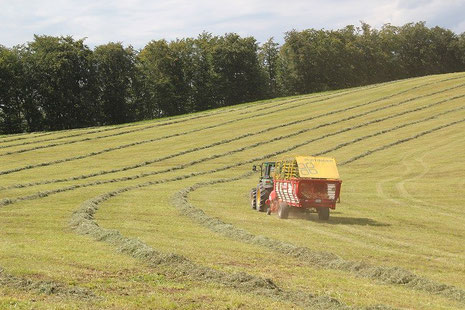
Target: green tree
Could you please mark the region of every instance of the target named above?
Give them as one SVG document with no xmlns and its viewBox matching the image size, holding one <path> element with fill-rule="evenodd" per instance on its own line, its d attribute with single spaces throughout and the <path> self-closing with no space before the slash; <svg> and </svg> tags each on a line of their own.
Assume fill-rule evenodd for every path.
<svg viewBox="0 0 465 310">
<path fill-rule="evenodd" d="M 229 33 L 217 40 L 213 50 L 213 60 L 215 73 L 217 74 L 218 92 L 219 106 L 232 105 L 262 98 L 264 93 L 263 82 L 258 56 L 258 45 L 253 37 L 242 38 L 238 35 L 233 33 Z"/>
<path fill-rule="evenodd" d="M 22 132 L 26 129 L 24 116 L 21 99 L 22 73 L 22 64 L 19 56 L 16 50 L 12 49 L 8 49 L 0 45 L 0 132 L 6 134 Z"/>
<path fill-rule="evenodd" d="M 103 120 L 105 124 L 117 124 L 127 122 L 134 120 L 134 95 L 133 88 L 136 77 L 136 54 L 134 50 L 131 46 L 124 48 L 121 43 L 114 43 L 112 42 L 104 45 L 97 46 L 94 51 L 93 56 L 96 73 L 97 83 L 99 90 L 98 99 L 101 110 Z"/>
<path fill-rule="evenodd" d="M 465 71 L 465 32 L 460 35 L 455 43 L 453 48 L 455 52 L 457 61 L 458 61 L 457 68 L 458 71 Z"/>
<path fill-rule="evenodd" d="M 186 72 L 184 67 L 186 59 L 182 53 L 182 46 L 185 42 L 182 41 L 169 43 L 163 40 L 152 41 L 144 47 L 140 53 L 141 71 L 143 75 L 144 83 L 147 94 L 145 102 L 151 106 L 147 110 L 152 111 L 153 116 L 165 116 L 182 114 L 188 111 L 186 99 L 187 100 L 189 89 L 187 82 Z"/>
<path fill-rule="evenodd" d="M 43 118 L 44 129 L 53 130 L 81 127 L 98 124 L 98 107 L 95 99 L 97 90 L 95 80 L 95 75 L 92 64 L 92 51 L 84 44 L 83 39 L 75 41 L 72 37 L 35 36 L 34 41 L 29 43 L 25 49 L 23 58 L 27 69 L 28 78 L 31 84 L 29 95 L 31 109 L 41 111 Z"/>
<path fill-rule="evenodd" d="M 215 71 L 213 56 L 213 51 L 219 38 L 208 33 L 204 32 L 197 37 L 193 42 L 192 63 L 192 98 L 194 111 L 200 111 L 217 107 L 219 104 L 219 99 L 220 91 L 218 86 L 219 84 L 219 76 Z"/>
<path fill-rule="evenodd" d="M 278 94 L 278 70 L 280 65 L 280 61 L 279 44 L 275 42 L 273 38 L 271 38 L 261 46 L 259 52 L 259 56 L 260 64 L 262 68 L 264 73 L 265 91 L 267 97 L 276 97 Z"/>
</svg>

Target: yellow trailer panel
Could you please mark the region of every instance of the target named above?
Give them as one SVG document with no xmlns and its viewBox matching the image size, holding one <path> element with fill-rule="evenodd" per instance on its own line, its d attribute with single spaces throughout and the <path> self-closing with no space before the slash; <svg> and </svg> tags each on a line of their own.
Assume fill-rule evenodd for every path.
<svg viewBox="0 0 465 310">
<path fill-rule="evenodd" d="M 340 179 L 339 175 L 336 162 L 334 158 L 328 157 L 299 156 L 295 156 L 299 171 L 299 176 L 302 178 L 312 178 L 335 179 Z"/>
</svg>

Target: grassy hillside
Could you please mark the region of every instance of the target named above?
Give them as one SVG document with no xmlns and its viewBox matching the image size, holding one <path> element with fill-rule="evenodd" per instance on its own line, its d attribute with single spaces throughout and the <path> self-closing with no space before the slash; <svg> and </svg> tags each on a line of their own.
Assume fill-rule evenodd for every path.
<svg viewBox="0 0 465 310">
<path fill-rule="evenodd" d="M 226 309 L 364 308 L 465 309 L 465 119 L 465 73 L 404 80 L 358 88 L 253 103 L 167 119 L 119 126 L 0 137 L 0 308 L 94 308 L 129 309 L 145 308 Z M 294 215 L 286 221 L 252 210 L 249 205 L 248 191 L 257 183 L 258 175 L 250 171 L 252 165 L 286 154 L 324 155 L 336 157 L 343 182 L 341 200 L 328 222 L 320 222 L 315 214 L 305 218 Z"/>
</svg>

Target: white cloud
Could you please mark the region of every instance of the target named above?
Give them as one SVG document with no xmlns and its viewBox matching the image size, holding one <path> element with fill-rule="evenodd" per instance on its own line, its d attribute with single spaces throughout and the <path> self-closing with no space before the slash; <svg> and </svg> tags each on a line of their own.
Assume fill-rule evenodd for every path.
<svg viewBox="0 0 465 310">
<path fill-rule="evenodd" d="M 11 46 L 33 40 L 33 34 L 62 35 L 72 35 L 76 38 L 87 37 L 86 43 L 92 46 L 113 41 L 122 41 L 126 44 L 142 47 L 151 40 L 164 38 L 169 39 L 191 36 L 196 36 L 203 31 L 208 31 L 218 35 L 227 32 L 236 32 L 242 35 L 252 35 L 262 42 L 272 35 L 281 42 L 285 31 L 294 29 L 321 28 L 330 29 L 339 28 L 349 24 L 357 24 L 362 20 L 378 28 L 385 23 L 400 25 L 408 22 L 427 21 L 429 26 L 437 25 L 451 29 L 457 32 L 464 32 L 465 0 L 383 0 L 359 1 L 329 0 L 325 1 L 309 0 L 266 1 L 262 0 L 239 0 L 235 1 L 211 0 L 190 1 L 184 0 L 126 0 L 102 1 L 90 0 L 18 1 L 0 0 L 0 44 Z"/>
</svg>

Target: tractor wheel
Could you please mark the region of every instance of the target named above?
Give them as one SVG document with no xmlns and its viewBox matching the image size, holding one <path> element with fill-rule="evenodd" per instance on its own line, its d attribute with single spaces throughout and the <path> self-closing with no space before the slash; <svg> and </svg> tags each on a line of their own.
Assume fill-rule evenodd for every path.
<svg viewBox="0 0 465 310">
<path fill-rule="evenodd" d="M 278 212 L 278 217 L 281 219 L 287 219 L 289 214 L 289 205 L 285 202 L 281 202 L 279 203 Z"/>
<path fill-rule="evenodd" d="M 256 197 L 257 191 L 256 193 L 256 188 L 252 188 L 250 192 L 251 205 L 252 209 L 256 209 Z"/>
<path fill-rule="evenodd" d="M 319 207 L 318 210 L 318 216 L 320 220 L 329 220 L 330 210 L 329 208 L 325 207 Z"/>
<path fill-rule="evenodd" d="M 269 191 L 265 189 L 260 185 L 257 187 L 256 194 L 256 210 L 260 212 L 265 212 L 266 210 L 266 205 L 265 203 L 269 196 Z"/>
</svg>

